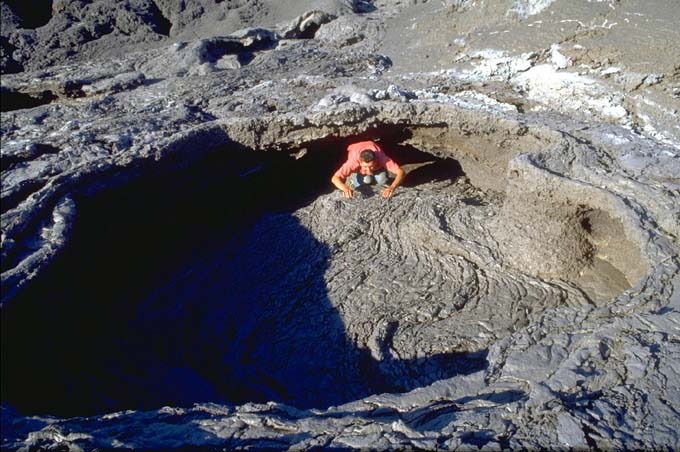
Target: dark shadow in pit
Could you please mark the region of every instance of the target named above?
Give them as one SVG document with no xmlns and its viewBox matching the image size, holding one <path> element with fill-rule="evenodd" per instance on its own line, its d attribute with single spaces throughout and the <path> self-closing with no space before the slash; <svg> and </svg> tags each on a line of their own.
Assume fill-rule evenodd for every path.
<svg viewBox="0 0 680 452">
<path fill-rule="evenodd" d="M 217 149 L 189 168 L 147 171 L 119 188 L 102 191 L 93 196 L 80 195 L 77 200 L 79 214 L 70 245 L 48 270 L 2 310 L 2 401 L 25 414 L 80 416 L 129 409 L 154 409 L 165 405 L 188 406 L 198 402 L 235 403 L 277 401 L 303 408 L 322 408 L 365 397 L 373 393 L 406 391 L 442 379 L 486 368 L 486 352 L 470 355 L 443 354 L 426 359 L 377 361 L 347 338 L 345 324 L 326 293 L 325 273 L 333 253 L 315 238 L 289 213 L 330 189 L 328 180 L 345 148 L 331 139 L 313 143 L 297 161 L 284 152 L 262 152 L 233 148 Z"/>
<path fill-rule="evenodd" d="M 23 67 L 19 62 L 15 61 L 12 56 L 16 48 L 15 46 L 10 43 L 7 36 L 0 36 L 0 55 L 5 55 L 5 57 L 0 60 L 0 74 L 11 74 L 21 72 L 23 71 Z M 0 93 L 0 96 L 4 96 L 4 94 Z"/>
<path fill-rule="evenodd" d="M 21 22 L 21 28 L 30 29 L 35 29 L 45 25 L 49 22 L 52 17 L 52 0 L 5 0 L 5 2 L 9 7 L 19 18 Z"/>
<path fill-rule="evenodd" d="M 151 21 L 153 29 L 157 33 L 165 36 L 169 36 L 173 24 L 163 13 L 158 6 L 156 1 L 152 1 L 149 5 L 149 13 L 151 17 Z"/>
</svg>

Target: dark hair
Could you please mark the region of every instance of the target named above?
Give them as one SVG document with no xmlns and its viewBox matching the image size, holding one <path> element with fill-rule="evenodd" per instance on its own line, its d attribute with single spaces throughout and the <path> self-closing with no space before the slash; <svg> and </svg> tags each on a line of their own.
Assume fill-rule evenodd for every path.
<svg viewBox="0 0 680 452">
<path fill-rule="evenodd" d="M 372 162 L 375 158 L 375 154 L 372 150 L 368 149 L 364 149 L 360 154 L 360 160 L 364 162 Z"/>
</svg>

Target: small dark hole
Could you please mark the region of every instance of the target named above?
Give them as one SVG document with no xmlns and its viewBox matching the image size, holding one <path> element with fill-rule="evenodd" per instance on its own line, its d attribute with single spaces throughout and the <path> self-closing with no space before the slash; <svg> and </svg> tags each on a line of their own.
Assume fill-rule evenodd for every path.
<svg viewBox="0 0 680 452">
<path fill-rule="evenodd" d="M 312 39 L 314 38 L 316 33 L 319 29 L 320 25 L 316 24 L 312 24 L 307 28 L 303 31 L 302 31 L 298 37 L 301 39 Z"/>
<path fill-rule="evenodd" d="M 591 234 L 592 232 L 592 226 L 589 218 L 585 217 L 580 220 L 581 227 L 588 233 Z"/>
</svg>

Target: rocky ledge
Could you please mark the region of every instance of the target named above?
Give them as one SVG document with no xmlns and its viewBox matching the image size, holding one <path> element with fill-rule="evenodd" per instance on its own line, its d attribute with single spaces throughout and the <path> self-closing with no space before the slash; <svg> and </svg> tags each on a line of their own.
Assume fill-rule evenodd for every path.
<svg viewBox="0 0 680 452">
<path fill-rule="evenodd" d="M 270 449 L 483 450 L 562 448 L 591 449 L 673 449 L 680 446 L 679 340 L 680 131 L 677 125 L 679 86 L 677 32 L 672 25 L 680 12 L 666 2 L 471 2 L 463 1 L 185 2 L 52 2 L 50 14 L 31 14 L 13 2 L 2 2 L 2 449 Z M 327 182 L 350 142 L 374 138 L 409 172 L 404 185 L 387 201 L 368 188 L 345 200 Z M 623 52 L 630 30 L 649 32 Z M 637 46 L 656 45 L 641 61 Z"/>
</svg>

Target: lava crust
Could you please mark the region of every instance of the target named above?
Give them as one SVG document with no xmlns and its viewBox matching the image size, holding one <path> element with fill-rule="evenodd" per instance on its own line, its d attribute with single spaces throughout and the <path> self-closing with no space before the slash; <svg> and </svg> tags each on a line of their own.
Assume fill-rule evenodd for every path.
<svg viewBox="0 0 680 452">
<path fill-rule="evenodd" d="M 678 123 L 678 10 L 664 2 L 470 1 L 210 1 L 51 1 L 51 13 L 1 0 L 0 67 L 2 71 L 2 449 L 294 449 L 451 450 L 458 449 L 675 449 L 680 447 L 679 380 L 680 129 Z M 408 172 L 404 182 L 388 200 L 369 188 L 346 200 L 328 183 L 350 143 L 374 139 Z"/>
</svg>

